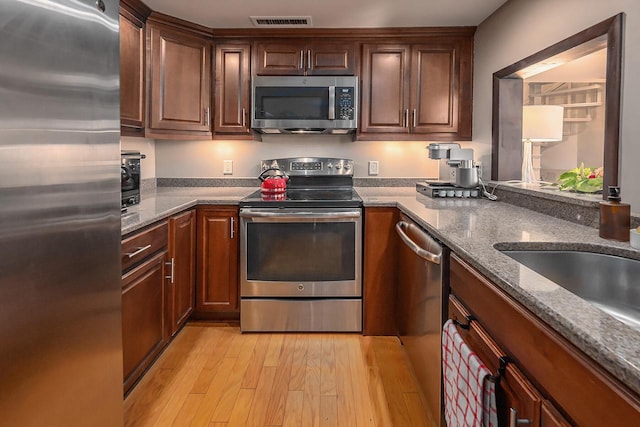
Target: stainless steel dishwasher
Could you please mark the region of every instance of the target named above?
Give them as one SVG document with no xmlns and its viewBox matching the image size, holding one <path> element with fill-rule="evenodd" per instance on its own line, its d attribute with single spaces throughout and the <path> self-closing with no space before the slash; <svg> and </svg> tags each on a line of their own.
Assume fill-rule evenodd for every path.
<svg viewBox="0 0 640 427">
<path fill-rule="evenodd" d="M 428 415 L 433 425 L 439 426 L 445 424 L 442 420 L 441 352 L 441 334 L 445 310 L 443 298 L 444 292 L 444 276 L 448 269 L 448 249 L 441 245 L 408 217 L 401 214 L 401 219 L 396 225 L 396 231 L 404 243 L 399 248 L 399 261 L 396 306 L 396 318 L 399 335 L 419 384 Z"/>
</svg>

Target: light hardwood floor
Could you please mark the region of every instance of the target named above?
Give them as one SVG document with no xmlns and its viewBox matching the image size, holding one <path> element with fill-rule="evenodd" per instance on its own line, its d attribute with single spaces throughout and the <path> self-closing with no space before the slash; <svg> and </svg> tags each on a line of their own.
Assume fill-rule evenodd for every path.
<svg viewBox="0 0 640 427">
<path fill-rule="evenodd" d="M 125 426 L 207 426 L 211 427 L 252 426 L 375 426 L 384 427 L 427 426 L 424 409 L 413 377 L 399 342 L 396 337 L 364 337 L 358 334 L 240 334 L 239 327 L 194 321 L 183 329 L 125 400 Z"/>
</svg>

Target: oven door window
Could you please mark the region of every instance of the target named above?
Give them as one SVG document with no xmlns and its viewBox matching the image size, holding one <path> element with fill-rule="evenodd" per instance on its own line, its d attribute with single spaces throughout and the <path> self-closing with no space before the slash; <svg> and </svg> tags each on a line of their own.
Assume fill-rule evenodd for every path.
<svg viewBox="0 0 640 427">
<path fill-rule="evenodd" d="M 355 279 L 356 253 L 356 226 L 354 222 L 311 222 L 307 223 L 247 223 L 247 280 L 294 282 L 292 281 L 342 281 Z"/>
<path fill-rule="evenodd" d="M 328 120 L 329 116 L 329 93 L 327 87 L 255 87 L 255 119 L 278 120 Z"/>
</svg>

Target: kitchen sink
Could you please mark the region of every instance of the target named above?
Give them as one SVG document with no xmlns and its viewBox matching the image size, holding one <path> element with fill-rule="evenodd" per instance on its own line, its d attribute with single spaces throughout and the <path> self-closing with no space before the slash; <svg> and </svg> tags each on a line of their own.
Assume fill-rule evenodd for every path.
<svg viewBox="0 0 640 427">
<path fill-rule="evenodd" d="M 541 250 L 500 250 L 505 254 L 576 295 L 584 299 L 623 322 L 640 330 L 640 260 L 636 260 L 613 255 L 579 251 Z"/>
</svg>

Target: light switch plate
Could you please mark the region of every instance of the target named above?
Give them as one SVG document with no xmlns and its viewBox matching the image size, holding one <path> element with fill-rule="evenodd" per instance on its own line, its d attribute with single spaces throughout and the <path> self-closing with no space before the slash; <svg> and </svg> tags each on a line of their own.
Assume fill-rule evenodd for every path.
<svg viewBox="0 0 640 427">
<path fill-rule="evenodd" d="M 223 174 L 226 175 L 232 175 L 233 173 L 233 161 L 231 160 L 223 160 Z"/>
<path fill-rule="evenodd" d="M 368 174 L 371 175 L 378 175 L 379 173 L 379 162 L 377 161 L 369 161 L 368 166 Z"/>
</svg>

